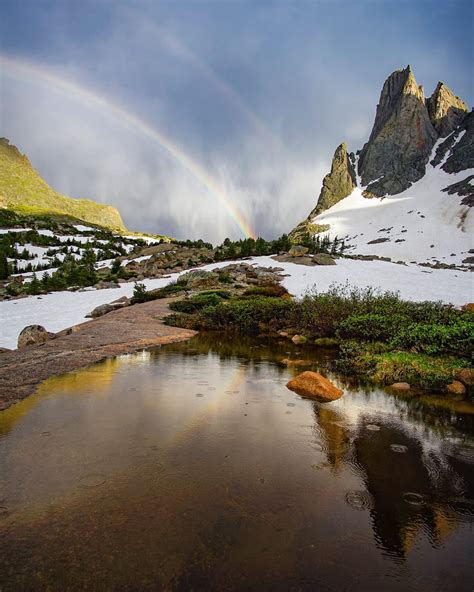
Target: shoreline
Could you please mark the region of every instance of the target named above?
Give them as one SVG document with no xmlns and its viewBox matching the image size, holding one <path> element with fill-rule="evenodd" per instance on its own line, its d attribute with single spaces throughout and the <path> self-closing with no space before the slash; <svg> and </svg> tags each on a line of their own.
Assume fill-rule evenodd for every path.
<svg viewBox="0 0 474 592">
<path fill-rule="evenodd" d="M 168 326 L 163 323 L 163 318 L 171 313 L 168 304 L 177 298 L 167 298 L 130 306 L 111 312 L 99 318 L 79 324 L 60 332 L 53 338 L 45 343 L 0 353 L 0 412 L 33 394 L 39 385 L 48 378 L 75 371 L 103 360 L 165 344 L 185 341 L 196 335 L 197 331 Z"/>
</svg>

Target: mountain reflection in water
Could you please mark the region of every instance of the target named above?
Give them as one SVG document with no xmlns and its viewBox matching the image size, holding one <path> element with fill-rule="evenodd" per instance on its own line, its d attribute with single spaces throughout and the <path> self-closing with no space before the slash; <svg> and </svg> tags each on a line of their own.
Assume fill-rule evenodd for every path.
<svg viewBox="0 0 474 592">
<path fill-rule="evenodd" d="M 96 365 L 86 370 L 47 381 L 35 395 L 0 414 L 0 590 L 449 590 L 469 589 L 473 553 L 474 493 L 474 448 L 472 417 L 429 409 L 416 398 L 405 399 L 374 389 L 351 386 L 338 377 L 331 376 L 345 391 L 344 397 L 327 405 L 303 399 L 284 386 L 297 370 L 276 363 L 299 352 L 289 343 L 202 335 L 190 341 Z M 334 353 L 305 348 L 303 356 L 314 360 L 314 369 L 324 368 Z"/>
</svg>

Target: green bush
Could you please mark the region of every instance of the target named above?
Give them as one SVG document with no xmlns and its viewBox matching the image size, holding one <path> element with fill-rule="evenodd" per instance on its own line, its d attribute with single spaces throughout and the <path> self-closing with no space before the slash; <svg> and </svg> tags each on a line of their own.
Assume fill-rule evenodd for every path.
<svg viewBox="0 0 474 592">
<path fill-rule="evenodd" d="M 218 330 L 233 329 L 249 334 L 256 334 L 262 331 L 276 331 L 286 326 L 293 307 L 293 302 L 280 298 L 258 297 L 250 300 L 232 300 L 220 303 L 216 306 L 203 309 L 200 315 L 199 322 L 201 328 L 209 330 Z"/>
<path fill-rule="evenodd" d="M 183 313 L 191 314 L 210 306 L 215 306 L 222 301 L 222 296 L 215 292 L 198 294 L 187 300 L 183 300 L 172 302 L 169 306 L 171 310 Z"/>
<path fill-rule="evenodd" d="M 466 356 L 472 356 L 474 349 L 474 323 L 468 319 L 458 318 L 454 323 L 442 325 L 440 324 L 418 323 L 412 323 L 404 327 L 400 328 L 399 332 L 393 338 L 390 343 L 394 349 L 407 349 L 417 352 L 421 352 L 432 355 L 436 355 L 448 353 L 454 353 Z"/>
<path fill-rule="evenodd" d="M 134 287 L 132 299 L 133 303 L 142 303 L 147 301 L 148 297 L 145 284 L 135 282 Z"/>
<path fill-rule="evenodd" d="M 396 314 L 388 316 L 382 314 L 372 313 L 367 314 L 357 314 L 349 316 L 340 323 L 337 329 L 337 335 L 342 338 L 349 339 L 359 339 L 363 341 L 387 341 L 391 340 L 396 332 L 400 330 L 403 325 L 407 321 L 407 317 Z"/>
<path fill-rule="evenodd" d="M 268 297 L 280 297 L 288 295 L 288 291 L 284 287 L 279 284 L 273 284 L 275 285 L 263 286 L 253 286 L 246 289 L 241 297 L 267 296 Z"/>
</svg>

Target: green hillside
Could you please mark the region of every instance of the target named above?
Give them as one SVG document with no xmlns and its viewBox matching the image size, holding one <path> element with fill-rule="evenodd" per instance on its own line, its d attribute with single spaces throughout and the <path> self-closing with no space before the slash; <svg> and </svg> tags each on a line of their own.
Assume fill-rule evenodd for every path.
<svg viewBox="0 0 474 592">
<path fill-rule="evenodd" d="M 23 215 L 37 216 L 66 217 L 119 231 L 126 230 L 117 208 L 111 206 L 100 204 L 87 199 L 77 199 L 64 196 L 56 192 L 44 181 L 33 167 L 26 156 L 21 154 L 19 150 L 5 138 L 0 138 L 0 208 L 8 209 Z"/>
</svg>

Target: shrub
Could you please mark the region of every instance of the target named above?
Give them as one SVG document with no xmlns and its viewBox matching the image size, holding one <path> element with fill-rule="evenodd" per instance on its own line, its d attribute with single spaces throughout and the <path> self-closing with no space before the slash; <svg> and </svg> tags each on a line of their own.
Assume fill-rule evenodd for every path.
<svg viewBox="0 0 474 592">
<path fill-rule="evenodd" d="M 182 300 L 171 303 L 169 307 L 173 311 L 190 314 L 201 310 L 210 306 L 215 306 L 221 302 L 222 298 L 217 292 L 210 292 L 208 293 L 204 293 L 198 294 L 187 300 Z"/>
<path fill-rule="evenodd" d="M 264 296 L 271 297 L 280 297 L 288 295 L 288 291 L 282 286 L 278 284 L 266 286 L 254 286 L 246 289 L 242 296 L 245 297 Z"/>
<path fill-rule="evenodd" d="M 390 343 L 393 348 L 402 349 L 407 349 L 432 355 L 437 355 L 447 353 L 456 353 L 461 355 L 470 356 L 474 350 L 474 323 L 466 319 L 458 318 L 454 323 L 442 325 L 440 324 L 416 323 L 412 323 L 407 326 L 400 328 L 398 334 L 394 336 Z"/>
<path fill-rule="evenodd" d="M 133 303 L 142 303 L 147 301 L 148 299 L 146 288 L 146 286 L 142 283 L 137 283 L 137 281 L 134 285 L 133 297 L 132 298 Z"/>
<path fill-rule="evenodd" d="M 337 333 L 339 337 L 353 339 L 359 339 L 363 341 L 389 341 L 394 335 L 403 325 L 407 321 L 406 317 L 397 314 L 388 316 L 382 314 L 372 313 L 367 314 L 358 314 L 352 315 L 343 320 L 338 326 Z"/>
<path fill-rule="evenodd" d="M 203 309 L 199 320 L 201 328 L 211 330 L 218 330 L 233 329 L 250 334 L 256 334 L 262 331 L 275 331 L 286 326 L 293 306 L 292 302 L 284 299 L 267 297 L 259 297 L 249 300 L 232 300 L 220 303 L 216 306 Z"/>
</svg>

